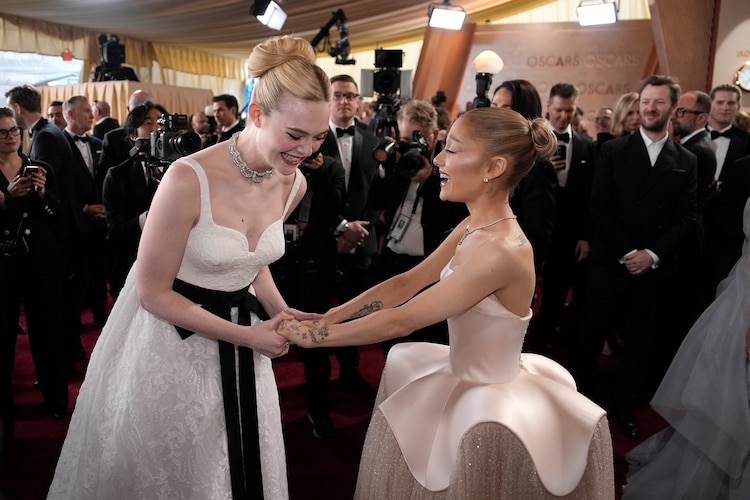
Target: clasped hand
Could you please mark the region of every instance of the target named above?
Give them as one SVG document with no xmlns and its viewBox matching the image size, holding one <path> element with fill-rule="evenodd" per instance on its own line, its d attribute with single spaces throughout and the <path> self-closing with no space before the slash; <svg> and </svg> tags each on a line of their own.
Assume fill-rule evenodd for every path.
<svg viewBox="0 0 750 500">
<path fill-rule="evenodd" d="M 654 263 L 652 256 L 644 250 L 639 250 L 625 256 L 623 259 L 623 263 L 630 274 L 641 276 L 645 274 L 650 269 Z"/>
<path fill-rule="evenodd" d="M 313 347 L 322 342 L 328 335 L 328 326 L 324 318 L 319 314 L 317 318 L 302 320 L 293 319 L 289 320 L 282 320 L 279 324 L 276 331 L 278 334 L 286 338 L 289 342 L 306 348 Z"/>
</svg>

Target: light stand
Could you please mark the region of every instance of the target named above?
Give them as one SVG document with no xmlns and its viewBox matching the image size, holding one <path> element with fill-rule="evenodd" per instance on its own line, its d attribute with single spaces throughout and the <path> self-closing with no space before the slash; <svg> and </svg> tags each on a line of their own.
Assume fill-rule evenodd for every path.
<svg viewBox="0 0 750 500">
<path fill-rule="evenodd" d="M 490 107 L 491 101 L 488 96 L 488 92 L 491 86 L 493 76 L 501 71 L 504 66 L 504 63 L 498 54 L 492 51 L 486 50 L 477 55 L 473 61 L 473 65 L 476 72 L 476 96 L 473 101 L 472 108 Z"/>
</svg>

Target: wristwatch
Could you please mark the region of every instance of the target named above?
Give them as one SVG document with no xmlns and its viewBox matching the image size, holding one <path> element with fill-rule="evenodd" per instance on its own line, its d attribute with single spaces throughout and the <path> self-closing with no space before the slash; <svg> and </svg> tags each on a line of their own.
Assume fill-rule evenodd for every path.
<svg viewBox="0 0 750 500">
<path fill-rule="evenodd" d="M 338 237 L 339 236 L 347 231 L 349 227 L 349 223 L 346 219 L 342 219 L 342 220 L 335 229 L 334 232 L 334 236 Z"/>
</svg>

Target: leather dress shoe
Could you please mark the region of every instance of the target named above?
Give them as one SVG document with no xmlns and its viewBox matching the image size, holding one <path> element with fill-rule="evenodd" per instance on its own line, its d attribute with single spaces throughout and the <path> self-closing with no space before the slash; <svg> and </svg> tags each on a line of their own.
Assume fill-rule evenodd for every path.
<svg viewBox="0 0 750 500">
<path fill-rule="evenodd" d="M 616 416 L 616 420 L 621 431 L 624 435 L 632 439 L 639 439 L 641 436 L 641 431 L 640 427 L 635 418 L 633 414 L 621 414 Z"/>
<path fill-rule="evenodd" d="M 313 416 L 312 414 L 308 414 L 308 419 L 312 424 L 313 428 L 312 432 L 315 437 L 321 439 L 331 439 L 334 435 L 334 425 L 332 419 L 327 415 L 323 415 Z"/>
</svg>

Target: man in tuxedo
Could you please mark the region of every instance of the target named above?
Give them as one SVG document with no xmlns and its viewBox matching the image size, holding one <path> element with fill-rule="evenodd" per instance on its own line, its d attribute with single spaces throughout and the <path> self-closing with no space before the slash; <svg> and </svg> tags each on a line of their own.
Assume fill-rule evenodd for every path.
<svg viewBox="0 0 750 500">
<path fill-rule="evenodd" d="M 584 294 L 590 248 L 590 229 L 589 198 L 595 158 L 595 144 L 587 135 L 574 132 L 571 126 L 571 121 L 576 112 L 576 102 L 579 92 L 572 84 L 558 83 L 551 88 L 547 106 L 550 126 L 558 139 L 558 152 L 550 158 L 557 175 L 557 187 L 555 203 L 555 218 L 550 249 L 547 254 L 542 272 L 542 300 L 539 313 L 531 337 L 531 349 L 540 352 L 547 352 L 549 343 L 553 341 L 566 301 L 569 289 L 573 288 L 573 305 L 578 307 Z"/>
<path fill-rule="evenodd" d="M 101 188 L 108 169 L 112 167 L 120 164 L 130 158 L 130 152 L 134 145 L 133 141 L 128 136 L 123 126 L 108 132 L 104 135 L 102 149 L 102 153 L 97 170 L 97 183 Z M 146 102 L 154 102 L 153 97 L 146 91 L 140 89 L 133 92 L 130 97 L 127 108 L 128 113 L 135 107 Z"/>
<path fill-rule="evenodd" d="M 233 95 L 225 94 L 212 97 L 213 114 L 218 125 L 221 131 L 217 142 L 222 142 L 228 140 L 236 133 L 244 129 L 244 125 L 240 122 L 238 112 L 239 107 L 237 99 Z"/>
<path fill-rule="evenodd" d="M 107 258 L 105 244 L 106 232 L 104 207 L 101 198 L 101 190 L 95 179 L 96 175 L 95 169 L 101 155 L 102 142 L 96 137 L 86 132 L 91 129 L 94 118 L 92 106 L 84 95 L 76 95 L 65 101 L 63 109 L 67 124 L 65 135 L 69 142 L 75 162 L 73 170 L 79 210 L 86 216 L 87 229 L 74 244 L 72 254 L 78 279 L 77 284 L 83 298 L 83 302 L 91 307 L 95 324 L 100 327 L 104 325 L 106 318 L 107 287 L 106 282 Z"/>
<path fill-rule="evenodd" d="M 712 104 L 707 127 L 716 150 L 717 163 L 713 187 L 704 210 L 704 222 L 706 231 L 707 251 L 707 259 L 709 263 L 709 288 L 712 298 L 719 282 L 726 277 L 741 253 L 741 247 L 743 239 L 737 240 L 737 236 L 742 233 L 742 211 L 748 187 L 741 184 L 742 180 L 747 178 L 746 173 L 737 170 L 745 168 L 746 162 L 737 162 L 738 159 L 750 154 L 750 134 L 732 124 L 741 106 L 741 91 L 736 85 L 724 84 L 716 87 L 710 92 Z M 739 181 L 739 185 L 729 185 Z"/>
<path fill-rule="evenodd" d="M 697 161 L 695 155 L 669 138 L 667 132 L 670 118 L 679 99 L 680 88 L 670 77 L 652 75 L 643 82 L 640 91 L 641 128 L 635 133 L 608 141 L 602 147 L 594 174 L 591 195 L 593 234 L 590 277 L 577 348 L 573 351 L 572 366 L 581 391 L 591 397 L 596 396 L 597 380 L 597 362 L 607 332 L 616 326 L 623 339 L 622 364 L 610 395 L 610 411 L 627 437 L 640 437 L 640 428 L 634 416 L 635 409 L 648 395 L 656 339 L 659 335 L 657 318 L 664 313 L 663 304 L 668 282 L 675 278 L 675 259 L 696 219 Z"/>
<path fill-rule="evenodd" d="M 120 126 L 117 120 L 111 116 L 111 109 L 108 102 L 101 100 L 95 100 L 93 103 L 93 108 L 94 118 L 96 122 L 93 129 L 93 135 L 99 139 L 103 140 L 105 134 L 110 131 L 120 127 Z"/>
<path fill-rule="evenodd" d="M 338 216 L 333 234 L 336 240 L 338 259 L 338 282 L 336 288 L 336 297 L 339 302 L 344 302 L 362 292 L 366 285 L 366 273 L 378 249 L 376 234 L 372 228 L 379 218 L 380 212 L 372 209 L 370 199 L 379 179 L 377 163 L 371 155 L 379 141 L 375 134 L 354 125 L 359 96 L 357 84 L 351 76 L 339 75 L 331 78 L 333 97 L 330 118 L 330 130 L 321 148 L 321 153 L 336 160 L 343 166 L 345 173 L 345 188 L 343 210 Z M 313 433 L 320 437 L 331 437 L 333 433 L 333 424 L 330 418 L 330 354 L 335 350 L 340 366 L 340 379 L 342 383 L 360 395 L 374 398 L 375 391 L 360 375 L 358 369 L 358 347 L 346 347 L 331 349 L 313 349 L 305 359 L 305 369 L 307 385 L 309 417 L 313 425 Z"/>
<path fill-rule="evenodd" d="M 695 90 L 682 94 L 671 116 L 671 136 L 697 157 L 697 218 L 688 234 L 686 241 L 677 255 L 675 274 L 675 279 L 670 282 L 670 292 L 666 295 L 665 306 L 670 313 L 660 315 L 664 321 L 660 338 L 662 347 L 657 364 L 661 372 L 665 372 L 674 354 L 692 325 L 713 299 L 713 294 L 707 293 L 708 286 L 708 265 L 705 252 L 705 232 L 702 214 L 712 188 L 716 166 L 716 157 L 713 143 L 706 128 L 711 107 L 711 100 L 708 94 Z"/>
<path fill-rule="evenodd" d="M 408 158 L 403 156 L 407 152 L 401 149 L 391 163 L 386 163 L 383 194 L 386 241 L 381 253 L 375 258 L 370 270 L 370 283 L 375 284 L 415 267 L 437 248 L 451 231 L 469 215 L 465 204 L 440 200 L 440 178 L 433 173 L 432 159 L 437 153 L 437 112 L 430 102 L 415 100 L 409 100 L 397 111 L 397 122 L 400 139 L 403 143 L 412 143 L 415 131 L 419 133 L 428 149 L 425 156 L 418 148 L 411 148 Z M 441 322 L 414 332 L 407 337 L 387 341 L 382 344 L 386 352 L 398 342 L 425 341 L 447 343 L 447 323 Z"/>
<path fill-rule="evenodd" d="M 12 109 L 17 125 L 27 130 L 31 139 L 28 156 L 33 161 L 39 161 L 49 165 L 46 187 L 51 196 L 57 195 L 63 212 L 50 219 L 59 245 L 60 259 L 65 267 L 62 271 L 63 278 L 47 284 L 52 298 L 58 295 L 52 292 L 57 289 L 64 298 L 70 296 L 68 274 L 71 238 L 76 237 L 85 223 L 83 215 L 75 210 L 76 203 L 73 173 L 73 157 L 69 144 L 61 130 L 41 115 L 41 95 L 33 86 L 24 85 L 11 88 L 5 93 L 8 107 Z M 55 418 L 62 418 L 66 415 L 68 402 L 67 379 L 76 357 L 83 352 L 77 327 L 68 320 L 71 316 L 63 311 L 66 316 L 62 328 L 56 331 L 50 329 L 49 338 L 36 340 L 32 345 L 43 351 L 44 366 L 37 366 L 41 389 L 48 412 Z M 72 304 L 64 303 L 62 308 L 69 308 Z M 60 318 L 54 318 L 59 329 Z M 60 308 L 50 308 L 51 313 Z"/>
<path fill-rule="evenodd" d="M 64 130 L 66 126 L 66 122 L 64 117 L 63 108 L 63 102 L 58 100 L 54 100 L 50 102 L 47 111 L 47 117 L 48 121 L 52 123 L 62 130 Z"/>
</svg>

